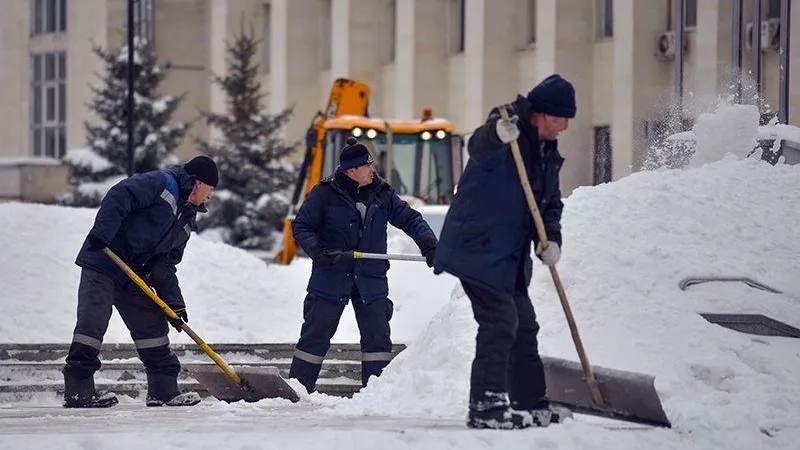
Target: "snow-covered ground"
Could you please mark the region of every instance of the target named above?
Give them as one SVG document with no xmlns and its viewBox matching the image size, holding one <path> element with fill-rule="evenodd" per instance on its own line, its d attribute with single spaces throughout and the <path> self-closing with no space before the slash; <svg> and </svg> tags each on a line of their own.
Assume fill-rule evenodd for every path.
<svg viewBox="0 0 800 450">
<path fill-rule="evenodd" d="M 210 399 L 191 409 L 147 409 L 138 401 L 126 398 L 112 410 L 64 411 L 55 397 L 43 395 L 30 402 L 0 404 L 0 448 L 218 448 L 349 449 L 472 448 L 712 449 L 797 448 L 800 437 L 800 350 L 797 339 L 742 334 L 705 321 L 698 313 L 761 313 L 800 329 L 800 166 L 772 165 L 756 160 L 729 156 L 688 170 L 640 172 L 613 183 L 577 189 L 565 202 L 563 256 L 558 268 L 592 364 L 655 375 L 655 384 L 673 429 L 657 429 L 581 416 L 550 428 L 508 432 L 468 430 L 464 425 L 469 374 L 476 328 L 467 299 L 452 276 L 434 276 L 424 264 L 397 261 L 390 270 L 390 290 L 397 309 L 392 323 L 395 340 L 409 345 L 371 385 L 351 399 L 305 394 L 297 405 L 274 399 L 252 404 L 225 404 Z M 2 294 L 3 316 L 0 320 L 0 342 L 69 342 L 73 324 L 78 272 L 72 261 L 94 212 L 34 205 L 0 204 Z M 299 330 L 302 299 L 310 265 L 301 259 L 286 267 L 266 264 L 244 252 L 194 236 L 178 273 L 189 305 L 190 325 L 209 342 L 295 342 Z M 531 293 L 541 325 L 541 352 L 546 355 L 578 360 L 548 270 L 536 263 Z M 747 276 L 777 289 L 779 295 L 757 290 L 740 283 L 710 283 L 679 290 L 678 283 L 689 276 Z M 358 342 L 356 327 L 349 309 L 335 341 Z M 105 341 L 129 342 L 126 331 L 116 316 Z M 389 251 L 414 252 L 408 240 L 395 234 Z M 174 342 L 189 342 L 184 335 L 172 333 Z"/>
</svg>

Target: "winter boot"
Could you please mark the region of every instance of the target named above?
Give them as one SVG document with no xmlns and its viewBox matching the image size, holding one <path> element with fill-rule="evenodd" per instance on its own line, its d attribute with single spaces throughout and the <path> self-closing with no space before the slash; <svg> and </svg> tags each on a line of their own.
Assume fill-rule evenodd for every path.
<svg viewBox="0 0 800 450">
<path fill-rule="evenodd" d="M 496 393 L 487 391 L 484 398 L 478 401 L 474 401 L 470 402 L 467 424 L 468 428 L 481 429 L 518 429 L 527 428 L 535 424 L 529 412 L 513 410 L 509 405 L 507 393 Z"/>
<path fill-rule="evenodd" d="M 115 394 L 111 393 L 98 393 L 95 388 L 93 377 L 79 378 L 65 372 L 64 375 L 64 398 L 63 407 L 68 408 L 105 408 L 113 406 L 117 404 L 118 400 Z"/>
<path fill-rule="evenodd" d="M 181 393 L 178 388 L 177 380 L 177 376 L 154 373 L 147 373 L 148 389 L 146 401 L 146 405 L 150 407 L 163 406 L 190 406 L 198 404 L 201 400 L 200 395 L 194 392 Z"/>
</svg>

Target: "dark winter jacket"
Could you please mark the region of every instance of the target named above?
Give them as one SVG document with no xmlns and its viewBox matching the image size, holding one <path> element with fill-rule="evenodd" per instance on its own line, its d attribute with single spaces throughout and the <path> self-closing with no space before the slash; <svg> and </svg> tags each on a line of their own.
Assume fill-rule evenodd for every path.
<svg viewBox="0 0 800 450">
<path fill-rule="evenodd" d="M 192 231 L 197 230 L 196 213 L 205 211 L 204 206 L 196 207 L 185 203 L 194 185 L 195 177 L 186 173 L 182 166 L 166 170 L 141 173 L 123 180 L 112 187 L 103 199 L 89 234 L 97 237 L 104 242 L 141 277 L 161 279 L 159 285 L 154 287 L 161 298 L 171 306 L 184 307 L 184 303 L 176 274 L 176 265 L 181 262 L 184 250 Z M 88 247 L 88 235 L 75 261 L 78 266 L 95 270 L 117 279 L 121 283 L 129 283 L 127 276 L 103 251 L 89 252 Z M 152 275 L 154 268 L 162 273 Z"/>
<path fill-rule="evenodd" d="M 358 251 L 376 253 L 387 253 L 387 227 L 389 223 L 403 231 L 412 238 L 423 253 L 430 248 L 436 246 L 436 237 L 419 212 L 413 209 L 404 201 L 399 198 L 394 188 L 376 175 L 372 184 L 358 189 L 356 183 L 340 171 L 333 176 L 325 179 L 313 188 L 299 210 L 293 225 L 294 238 L 300 247 L 314 260 L 324 250 Z M 352 259 L 344 257 L 331 267 L 324 267 L 314 262 L 307 290 L 312 295 L 329 300 L 347 302 L 355 285 L 364 303 L 388 297 L 388 285 L 387 272 L 390 266 L 387 260 Z M 366 209 L 363 221 L 356 205 L 356 197 L 365 203 Z"/>
<path fill-rule="evenodd" d="M 490 113 L 485 124 L 475 130 L 468 143 L 470 159 L 460 180 L 457 192 L 445 218 L 434 265 L 435 273 L 448 272 L 461 279 L 503 295 L 513 293 L 519 265 L 524 264 L 525 286 L 529 285 L 532 271 L 531 250 L 532 240 L 535 249 L 538 238 L 520 181 L 510 146 L 502 143 L 496 135 L 496 122 L 500 116 L 496 107 Z M 520 134 L 518 141 L 529 179 L 546 229 L 548 240 L 562 244 L 560 221 L 563 207 L 559 185 L 559 172 L 564 160 L 559 154 L 556 141 L 545 141 L 542 149 L 537 130 L 528 121 L 520 120 Z"/>
</svg>

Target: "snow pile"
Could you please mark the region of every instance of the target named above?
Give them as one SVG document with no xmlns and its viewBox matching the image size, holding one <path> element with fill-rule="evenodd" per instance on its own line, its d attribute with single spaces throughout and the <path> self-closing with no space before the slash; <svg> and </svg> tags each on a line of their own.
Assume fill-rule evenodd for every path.
<svg viewBox="0 0 800 450">
<path fill-rule="evenodd" d="M 711 449 L 722 442 L 752 444 L 771 434 L 799 438 L 800 422 L 800 386 L 795 382 L 800 369 L 800 354 L 793 339 L 746 335 L 706 322 L 698 313 L 761 313 L 800 328 L 800 230 L 795 226 L 800 216 L 800 166 L 771 166 L 763 161 L 727 159 L 695 169 L 640 173 L 611 184 L 577 189 L 567 201 L 564 216 L 564 254 L 558 267 L 590 360 L 594 365 L 656 375 L 656 386 L 667 413 L 677 430 Z M 422 334 L 387 369 L 384 376 L 374 381 L 350 402 L 339 405 L 336 411 L 397 416 L 464 417 L 468 393 L 469 365 L 474 354 L 475 330 L 468 299 L 456 288 L 452 298 Z M 531 293 L 540 322 L 540 349 L 543 354 L 577 361 L 577 356 L 548 270 L 536 263 Z M 749 276 L 785 293 L 771 294 L 739 285 L 701 285 L 682 292 L 677 285 L 686 276 Z"/>
<path fill-rule="evenodd" d="M 92 226 L 96 209 L 7 203 L 0 205 L 0 228 L 9 231 L 0 235 L 0 268 L 3 274 L 3 300 L 5 319 L 0 322 L 0 342 L 70 342 L 74 325 L 79 271 L 74 261 L 86 234 Z M 190 325 L 206 342 L 296 342 L 302 321 L 302 304 L 311 268 L 308 258 L 296 258 L 289 266 L 271 265 L 243 250 L 195 235 L 190 240 L 177 273 L 187 303 Z M 395 303 L 393 340 L 405 343 L 415 336 L 448 298 L 455 279 L 448 276 L 437 278 L 423 262 L 392 262 L 389 273 L 390 297 Z M 334 342 L 359 342 L 359 336 L 352 309 L 347 307 Z M 130 342 L 130 335 L 115 312 L 104 342 Z M 390 251 L 420 253 L 414 242 L 393 228 L 390 239 Z M 170 335 L 172 342 L 193 342 L 183 333 Z M 31 327 L 44 322 L 47 326 Z"/>
</svg>

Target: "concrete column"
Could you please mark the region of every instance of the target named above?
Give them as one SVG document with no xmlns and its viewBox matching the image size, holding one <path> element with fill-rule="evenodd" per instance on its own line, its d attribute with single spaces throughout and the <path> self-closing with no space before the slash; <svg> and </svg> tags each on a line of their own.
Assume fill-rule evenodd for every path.
<svg viewBox="0 0 800 450">
<path fill-rule="evenodd" d="M 67 26 L 68 32 L 67 75 L 67 150 L 86 146 L 84 121 L 94 122 L 96 119 L 88 105 L 92 96 L 90 85 L 97 85 L 103 81 L 96 74 L 104 74 L 104 65 L 102 60 L 91 52 L 94 43 L 108 49 L 107 20 L 108 14 L 106 2 L 89 3 L 79 2 L 67 2 L 68 7 Z"/>
<path fill-rule="evenodd" d="M 293 110 L 292 119 L 287 126 L 287 135 L 289 139 L 301 141 L 312 118 L 317 111 L 324 109 L 331 84 L 320 85 L 320 53 L 323 43 L 320 33 L 314 31 L 319 29 L 325 6 L 322 2 L 299 2 L 295 0 L 286 0 L 286 25 L 281 37 L 273 37 L 272 42 L 273 50 L 272 77 L 284 78 L 283 87 L 274 83 L 276 90 L 281 89 L 285 92 L 279 93 L 273 106 L 274 113 L 290 106 Z M 280 20 L 273 7 L 273 24 Z M 286 59 L 282 64 L 275 56 Z M 284 50 L 278 50 L 275 46 L 280 46 Z M 278 74 L 278 69 L 284 72 Z"/>
<path fill-rule="evenodd" d="M 288 106 L 289 64 L 289 48 L 290 44 L 289 27 L 290 20 L 289 9 L 289 0 L 271 0 L 271 18 L 269 26 L 270 63 L 269 108 L 271 113 L 276 113 Z M 294 58 L 300 56 L 293 53 Z"/>
<path fill-rule="evenodd" d="M 657 5 L 646 2 L 631 0 L 615 0 L 614 6 L 613 71 L 613 106 L 611 129 L 613 159 L 612 174 L 614 181 L 640 169 L 643 152 L 647 149 L 644 130 L 645 120 L 655 117 L 663 120 L 664 111 L 656 108 L 666 104 L 662 94 L 672 87 L 671 67 L 654 56 L 655 39 L 665 28 L 664 18 L 668 12 L 666 3 Z"/>
<path fill-rule="evenodd" d="M 517 50 L 522 44 L 518 27 L 517 17 L 522 11 L 518 6 L 518 2 L 486 2 L 484 20 L 484 27 L 483 64 L 484 68 L 483 91 L 483 106 L 480 117 L 482 122 L 491 108 L 497 105 L 510 102 L 516 97 L 519 75 L 517 70 L 518 65 Z"/>
<path fill-rule="evenodd" d="M 352 31 L 350 21 L 351 0 L 332 0 L 331 27 L 331 35 L 329 38 L 331 41 L 331 78 L 329 84 L 336 78 L 345 77 L 351 77 L 350 73 L 351 63 L 350 58 L 351 54 L 350 37 Z"/>
<path fill-rule="evenodd" d="M 692 92 L 693 96 L 684 95 L 684 106 L 689 113 L 696 112 L 711 111 L 718 100 L 719 96 L 723 98 L 732 93 L 729 88 L 731 81 L 730 73 L 731 67 L 731 26 L 732 2 L 720 0 L 708 0 L 698 3 L 697 23 L 700 26 L 696 27 L 693 51 L 688 56 L 694 68 L 694 79 L 692 84 L 686 84 L 686 92 Z"/>
<path fill-rule="evenodd" d="M 207 65 L 209 76 L 222 76 L 227 72 L 226 58 L 226 42 L 228 29 L 227 25 L 228 19 L 228 9 L 226 0 L 209 0 L 208 9 L 208 22 Z M 209 83 L 208 92 L 209 103 L 208 107 L 211 112 L 218 113 L 224 113 L 226 109 L 226 103 L 225 93 L 214 83 Z M 209 132 L 209 139 L 213 140 L 221 137 L 221 131 L 213 127 Z"/>
<path fill-rule="evenodd" d="M 585 8 L 585 0 L 544 0 L 537 2 L 537 21 L 536 70 L 539 75 L 537 83 L 553 73 L 559 73 L 574 85 L 576 92 L 577 115 L 570 123 L 570 128 L 559 137 L 559 150 L 565 158 L 568 169 L 561 172 L 562 193 L 566 196 L 577 186 L 591 184 L 592 180 L 593 132 L 592 108 L 593 28 L 586 25 L 593 23 L 593 8 Z"/>
<path fill-rule="evenodd" d="M 0 116 L 7 119 L 0 121 L 0 134 L 2 141 L 0 148 L 0 156 L 17 156 L 30 155 L 29 134 L 30 113 L 28 99 L 30 95 L 30 66 L 27 42 L 29 38 L 30 6 L 29 2 L 0 2 L 0 59 L 3 63 L 3 67 L 0 71 Z"/>
<path fill-rule="evenodd" d="M 434 116 L 449 118 L 447 105 L 448 93 L 448 73 L 447 28 L 441 25 L 447 22 L 447 6 L 445 2 L 425 0 L 397 0 L 398 11 L 413 4 L 413 31 L 410 36 L 406 33 L 397 37 L 398 46 L 395 61 L 396 80 L 395 85 L 395 103 L 403 106 L 395 110 L 396 117 L 406 119 L 419 119 L 423 106 L 431 106 Z M 411 51 L 413 56 L 410 73 L 404 66 L 409 55 L 402 55 L 402 51 Z M 402 14 L 398 14 L 398 30 L 405 26 L 401 20 Z M 412 80 L 407 86 L 402 78 L 407 76 Z M 400 48 L 407 45 L 409 49 L 405 50 Z"/>
<path fill-rule="evenodd" d="M 417 0 L 401 0 L 396 2 L 397 7 L 396 14 L 396 33 L 395 46 L 396 50 L 394 66 L 395 70 L 394 83 L 394 116 L 398 118 L 409 119 L 414 116 L 416 107 L 414 94 L 416 85 L 416 50 L 417 46 L 416 29 L 417 16 L 415 14 Z"/>
<path fill-rule="evenodd" d="M 466 14 L 465 20 L 464 79 L 463 103 L 464 107 L 463 122 L 470 129 L 482 124 L 486 114 L 484 101 L 485 71 L 484 59 L 486 36 L 486 0 L 465 0 Z"/>
</svg>

